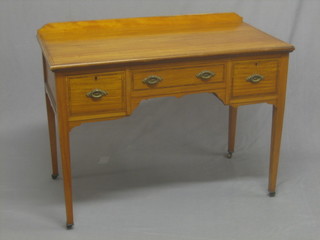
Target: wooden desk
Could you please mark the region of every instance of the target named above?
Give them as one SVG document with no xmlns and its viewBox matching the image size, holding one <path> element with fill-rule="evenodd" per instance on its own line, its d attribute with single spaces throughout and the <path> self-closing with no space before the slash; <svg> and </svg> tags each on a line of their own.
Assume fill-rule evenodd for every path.
<svg viewBox="0 0 320 240">
<path fill-rule="evenodd" d="M 234 13 L 210 14 L 106 20 L 57 23 L 50 23 L 38 30 L 38 39 L 42 49 L 46 99 L 53 169 L 52 178 L 56 180 L 58 173 L 55 116 L 57 117 L 61 154 L 67 221 L 67 228 L 71 228 L 74 222 L 73 217 L 69 133 L 72 128 L 86 122 L 114 119 L 129 116 L 143 99 L 166 96 L 181 96 L 187 94 L 207 92 L 215 94 L 224 104 L 229 105 L 229 136 L 228 157 L 231 158 L 234 151 L 237 107 L 241 105 L 261 103 L 270 103 L 273 107 L 272 133 L 271 142 L 269 180 L 269 196 L 275 196 L 276 183 L 285 101 L 288 60 L 288 53 L 294 50 L 293 46 L 277 39 L 243 22 L 241 17 Z"/>
</svg>

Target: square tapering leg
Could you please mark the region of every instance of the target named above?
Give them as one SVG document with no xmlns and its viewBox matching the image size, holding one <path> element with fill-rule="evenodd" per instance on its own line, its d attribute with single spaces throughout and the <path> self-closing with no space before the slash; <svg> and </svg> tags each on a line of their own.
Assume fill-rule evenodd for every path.
<svg viewBox="0 0 320 240">
<path fill-rule="evenodd" d="M 47 112 L 48 124 L 49 132 L 50 146 L 51 152 L 52 172 L 52 178 L 55 179 L 57 178 L 59 174 L 58 170 L 57 151 L 56 131 L 55 114 L 52 106 L 47 94 L 45 95 L 46 101 Z"/>
<path fill-rule="evenodd" d="M 237 107 L 229 106 L 229 122 L 228 139 L 228 152 L 227 157 L 230 158 L 231 158 L 234 151 L 235 143 L 236 128 L 237 116 Z"/>
<path fill-rule="evenodd" d="M 280 150 L 282 131 L 284 112 L 284 104 L 281 104 L 277 106 L 273 106 L 272 130 L 271 139 L 270 159 L 269 178 L 269 187 L 268 185 L 269 196 L 275 196 L 276 188 L 277 175 L 278 171 L 279 160 Z"/>
</svg>

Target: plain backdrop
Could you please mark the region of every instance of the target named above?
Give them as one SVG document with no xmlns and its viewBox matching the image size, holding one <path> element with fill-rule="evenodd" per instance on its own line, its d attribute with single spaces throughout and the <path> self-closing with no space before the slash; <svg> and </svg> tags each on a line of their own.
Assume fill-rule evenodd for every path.
<svg viewBox="0 0 320 240">
<path fill-rule="evenodd" d="M 320 127 L 320 46 L 320 0 L 314 0 L 160 0 L 0 0 L 0 240 L 47 239 L 167 239 L 191 240 L 258 239 L 300 239 L 313 240 L 320 239 L 320 164 L 319 159 Z M 132 116 L 118 120 L 85 124 L 72 130 L 71 135 L 75 228 L 71 231 L 66 231 L 62 178 L 51 180 L 50 155 L 44 95 L 41 54 L 36 38 L 36 31 L 45 24 L 51 22 L 146 16 L 171 15 L 216 12 L 235 12 L 244 17 L 244 21 L 294 45 L 296 49 L 290 56 L 286 107 L 277 195 L 274 199 L 267 197 L 267 183 L 272 106 L 265 104 L 239 107 L 235 155 L 232 159 L 226 159 L 228 107 L 224 105 L 211 94 L 197 94 L 178 98 L 170 97 L 147 100 L 141 103 Z"/>
</svg>

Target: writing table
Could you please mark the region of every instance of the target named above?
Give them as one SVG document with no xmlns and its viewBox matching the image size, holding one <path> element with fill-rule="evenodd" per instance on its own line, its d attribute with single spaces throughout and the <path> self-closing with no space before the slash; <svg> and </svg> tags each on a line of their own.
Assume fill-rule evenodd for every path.
<svg viewBox="0 0 320 240">
<path fill-rule="evenodd" d="M 271 197 L 275 195 L 277 174 L 285 101 L 288 61 L 288 53 L 294 50 L 293 46 L 275 38 L 243 22 L 241 17 L 234 13 L 222 13 L 218 14 L 208 14 L 104 20 L 54 23 L 47 24 L 38 30 L 37 36 L 43 53 L 43 68 L 52 160 L 52 179 L 58 178 L 56 131 L 55 117 L 57 121 L 61 155 L 67 223 L 67 228 L 71 228 L 74 222 L 73 215 L 69 133 L 72 128 L 87 122 L 116 119 L 130 115 L 143 99 L 167 96 L 178 96 L 205 92 L 214 93 L 225 105 L 229 105 L 229 132 L 228 157 L 231 158 L 234 151 L 237 109 L 241 105 L 261 103 L 270 103 L 273 107 L 273 111 L 268 192 Z"/>
</svg>

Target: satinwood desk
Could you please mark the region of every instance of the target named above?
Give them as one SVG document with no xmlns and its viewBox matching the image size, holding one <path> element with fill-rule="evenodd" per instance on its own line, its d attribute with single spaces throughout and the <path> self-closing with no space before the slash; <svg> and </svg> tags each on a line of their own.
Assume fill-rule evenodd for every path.
<svg viewBox="0 0 320 240">
<path fill-rule="evenodd" d="M 73 217 L 69 133 L 72 128 L 86 122 L 115 119 L 130 115 L 143 99 L 167 96 L 181 96 L 187 94 L 208 92 L 213 93 L 225 104 L 229 106 L 229 134 L 228 157 L 233 155 L 235 138 L 237 106 L 260 103 L 270 103 L 273 108 L 269 179 L 269 196 L 274 196 L 275 192 L 285 101 L 288 61 L 289 52 L 294 50 L 293 46 L 275 38 L 243 22 L 241 17 L 234 13 L 216 14 L 185 15 L 179 16 L 136 18 L 54 23 L 47 24 L 38 30 L 37 36 L 42 49 L 46 99 L 53 169 L 52 178 L 56 178 L 58 173 L 55 116 L 57 117 L 64 187 L 67 223 L 67 228 L 71 228 L 74 222 Z"/>
</svg>

